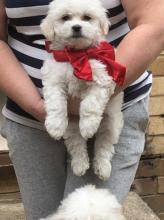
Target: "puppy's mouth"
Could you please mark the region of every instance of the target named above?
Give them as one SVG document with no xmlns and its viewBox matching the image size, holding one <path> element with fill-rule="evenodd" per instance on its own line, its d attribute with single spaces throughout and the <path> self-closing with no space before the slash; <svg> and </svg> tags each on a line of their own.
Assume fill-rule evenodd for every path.
<svg viewBox="0 0 164 220">
<path fill-rule="evenodd" d="M 85 38 L 81 35 L 72 35 L 71 39 L 72 38 L 76 38 L 75 39 L 81 38 Z"/>
<path fill-rule="evenodd" d="M 72 34 L 69 38 L 73 38 L 75 39 L 82 38 L 86 38 L 80 33 L 76 33 L 76 32 Z"/>
</svg>

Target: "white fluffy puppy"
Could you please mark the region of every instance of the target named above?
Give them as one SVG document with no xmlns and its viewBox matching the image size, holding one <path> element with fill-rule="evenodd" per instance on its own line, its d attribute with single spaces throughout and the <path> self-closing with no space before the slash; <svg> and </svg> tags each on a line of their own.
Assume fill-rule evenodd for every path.
<svg viewBox="0 0 164 220">
<path fill-rule="evenodd" d="M 39 219 L 42 220 L 125 220 L 125 219 L 122 213 L 122 208 L 121 206 L 116 199 L 114 195 L 113 195 L 106 189 L 96 189 L 95 186 L 91 185 L 86 185 L 86 186 L 75 190 L 73 193 L 69 194 L 67 198 L 63 200 L 56 213 L 53 214 L 49 216 L 45 219 Z"/>
<path fill-rule="evenodd" d="M 87 152 L 87 146 L 86 141 L 96 133 L 93 164 L 94 171 L 101 179 L 105 179 L 109 178 L 111 171 L 111 160 L 114 153 L 114 149 L 113 145 L 117 143 L 123 124 L 123 119 L 121 109 L 123 96 L 121 93 L 114 98 L 110 99 L 114 91 L 116 84 L 108 73 L 104 64 L 97 60 L 91 58 L 89 61 L 92 71 L 93 81 L 87 81 L 81 80 L 74 76 L 74 71 L 72 65 L 68 62 L 58 62 L 53 58 L 53 53 L 49 53 L 49 58 L 45 61 L 41 71 L 43 75 L 43 92 L 45 100 L 45 104 L 47 115 L 45 122 L 46 129 L 54 139 L 64 138 L 67 149 L 71 156 L 71 165 L 74 173 L 79 176 L 84 174 L 89 167 L 89 160 Z M 106 13 L 99 0 L 90 1 L 90 0 L 55 0 L 50 3 L 48 14 L 41 24 L 41 28 L 43 33 L 50 42 L 50 50 L 64 50 L 66 47 L 74 50 L 78 50 L 97 46 L 100 42 L 104 40 L 109 28 L 109 22 Z M 68 95 L 79 97 L 81 101 L 80 106 L 80 122 L 68 122 L 67 103 Z M 105 117 L 102 116 L 105 111 Z"/>
</svg>

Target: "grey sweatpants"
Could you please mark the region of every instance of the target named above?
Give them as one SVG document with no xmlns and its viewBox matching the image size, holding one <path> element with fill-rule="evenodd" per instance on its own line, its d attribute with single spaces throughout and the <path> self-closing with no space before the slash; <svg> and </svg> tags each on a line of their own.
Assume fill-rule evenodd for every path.
<svg viewBox="0 0 164 220">
<path fill-rule="evenodd" d="M 56 210 L 64 196 L 71 192 L 76 188 L 88 183 L 94 184 L 98 187 L 105 187 L 110 189 L 116 196 L 121 203 L 126 196 L 134 179 L 139 160 L 144 148 L 145 136 L 145 131 L 148 121 L 148 98 L 145 98 L 127 109 L 123 111 L 124 115 L 124 125 L 119 142 L 115 148 L 116 153 L 113 158 L 112 163 L 112 171 L 110 179 L 104 182 L 98 179 L 93 173 L 91 168 L 84 176 L 80 177 L 73 175 L 69 161 L 69 159 L 67 164 L 67 156 L 66 149 L 62 141 L 55 141 L 44 131 L 39 130 L 25 126 L 19 124 L 9 120 L 6 121 L 2 129 L 2 134 L 8 139 L 9 153 L 14 166 L 20 189 L 24 205 L 26 217 L 27 220 L 37 220 L 38 218 L 45 217 Z M 92 141 L 90 141 L 89 146 L 90 155 L 92 155 Z"/>
</svg>

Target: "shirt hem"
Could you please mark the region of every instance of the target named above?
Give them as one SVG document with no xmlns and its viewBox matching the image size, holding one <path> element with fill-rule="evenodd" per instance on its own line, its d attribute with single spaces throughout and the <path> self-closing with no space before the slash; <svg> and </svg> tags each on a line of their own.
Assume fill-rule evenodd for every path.
<svg viewBox="0 0 164 220">
<path fill-rule="evenodd" d="M 123 110 L 130 107 L 131 106 L 138 102 L 147 97 L 149 97 L 151 91 L 151 87 L 147 92 L 138 97 L 137 98 L 125 103 L 123 103 L 122 110 Z"/>
<path fill-rule="evenodd" d="M 36 122 L 33 120 L 26 118 L 14 113 L 6 108 L 6 106 L 4 106 L 2 110 L 2 113 L 4 117 L 20 124 L 33 128 L 41 130 L 46 130 L 43 123 L 39 122 Z"/>
<path fill-rule="evenodd" d="M 33 128 L 41 130 L 46 130 L 43 123 L 39 122 L 35 122 L 35 121 L 21 116 L 14 113 L 6 108 L 6 106 L 4 106 L 2 110 L 2 113 L 5 118 L 6 116 L 6 118 L 23 125 Z M 151 88 L 150 88 L 147 93 L 144 94 L 140 96 L 134 100 L 131 101 L 126 103 L 123 103 L 122 110 L 124 110 L 128 108 L 136 103 L 149 96 L 150 92 L 151 92 Z"/>
</svg>

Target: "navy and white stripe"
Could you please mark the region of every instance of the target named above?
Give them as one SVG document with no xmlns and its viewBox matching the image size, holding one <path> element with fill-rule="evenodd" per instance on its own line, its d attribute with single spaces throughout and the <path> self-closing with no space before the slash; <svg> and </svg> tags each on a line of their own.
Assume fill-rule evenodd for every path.
<svg viewBox="0 0 164 220">
<path fill-rule="evenodd" d="M 47 56 L 47 53 L 43 45 L 44 40 L 44 36 L 41 34 L 40 25 L 41 20 L 45 17 L 48 9 L 48 5 L 52 0 L 23 0 L 19 1 L 15 0 L 5 0 L 6 7 L 6 11 L 8 18 L 8 28 L 9 38 L 8 42 L 15 55 L 22 64 L 24 68 L 42 96 L 42 87 L 41 74 L 40 69 L 43 63 Z M 129 31 L 129 27 L 128 25 L 126 16 L 120 0 L 101 0 L 103 4 L 107 9 L 109 20 L 110 18 L 111 25 L 109 33 L 107 39 L 112 45 L 116 47 Z M 145 72 L 141 77 L 125 90 L 125 93 L 123 109 L 124 109 L 141 99 L 148 95 L 150 91 L 152 83 L 152 78 L 151 73 Z M 7 117 L 20 123 L 30 126 L 40 128 L 42 127 L 40 123 L 35 121 L 35 119 L 30 115 L 22 110 L 19 106 L 15 104 L 12 100 L 8 99 L 7 103 L 3 110 L 3 114 Z"/>
</svg>

